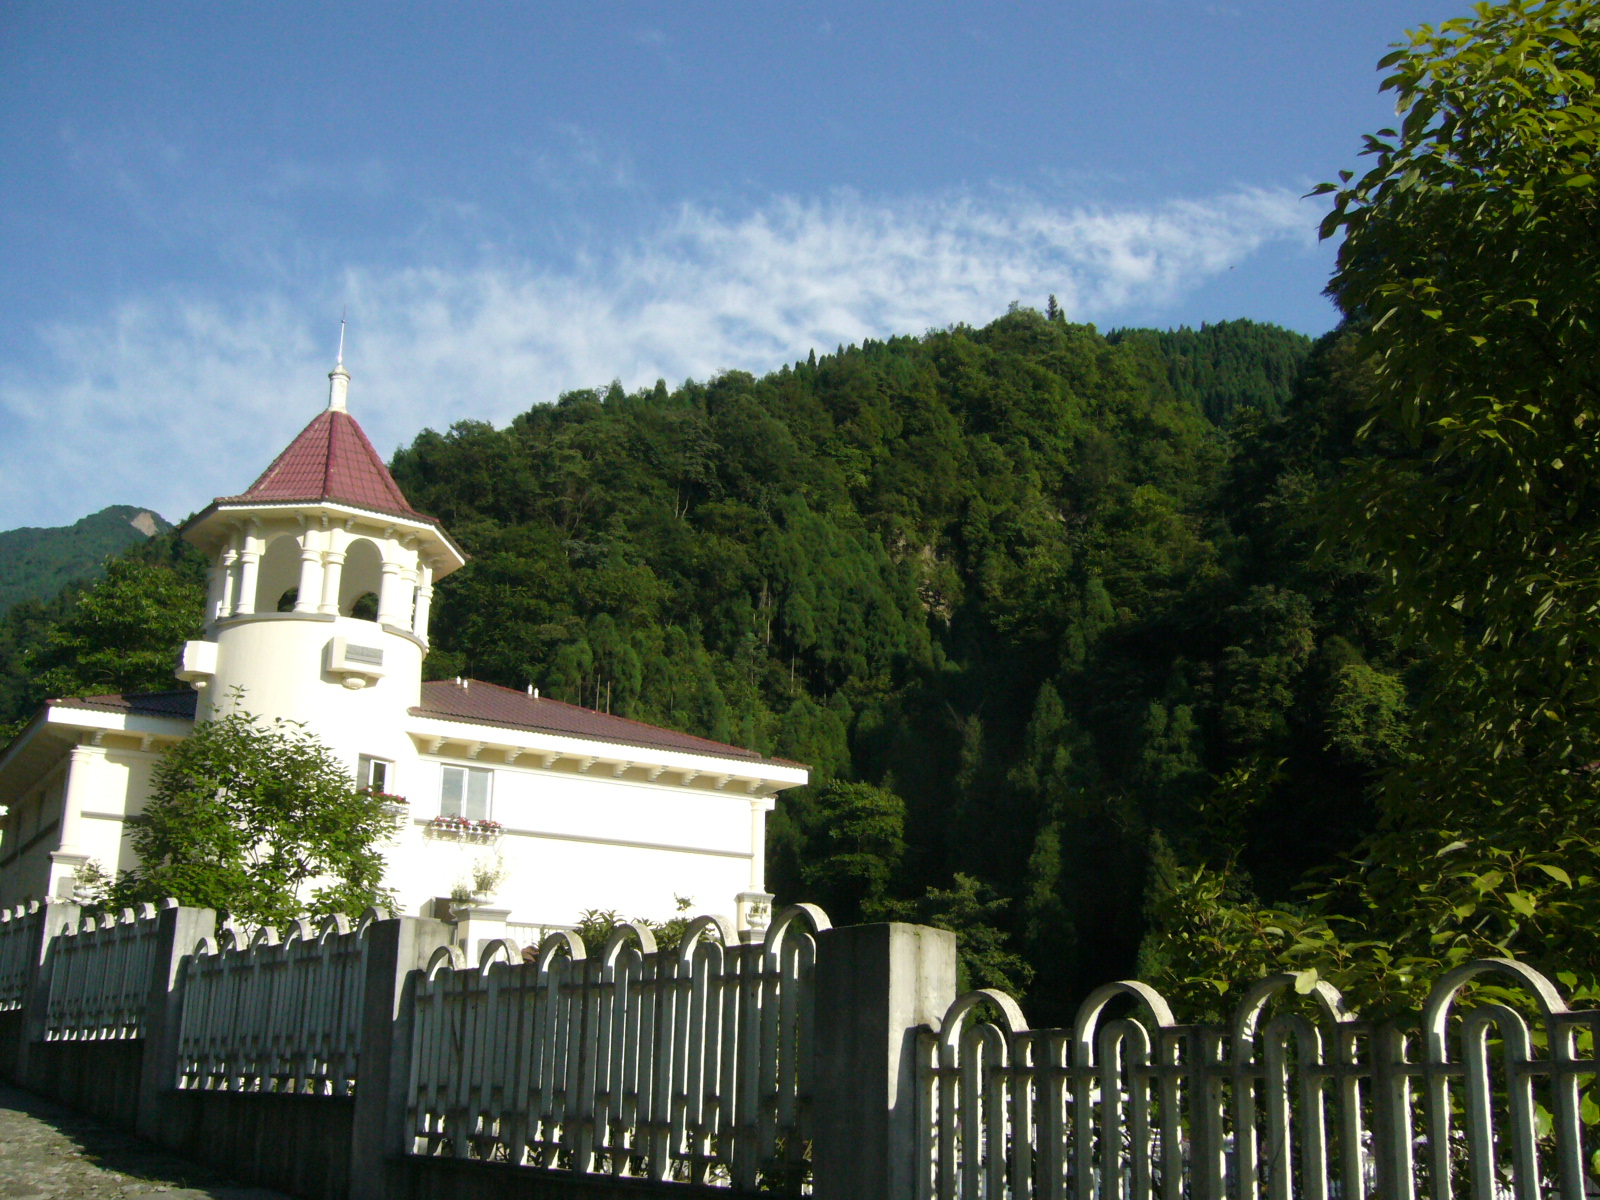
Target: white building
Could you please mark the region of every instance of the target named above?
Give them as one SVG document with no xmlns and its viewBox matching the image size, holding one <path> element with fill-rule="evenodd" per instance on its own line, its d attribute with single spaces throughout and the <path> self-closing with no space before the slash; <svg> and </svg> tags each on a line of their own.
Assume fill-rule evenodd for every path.
<svg viewBox="0 0 1600 1200">
<path fill-rule="evenodd" d="M 775 792 L 807 782 L 806 768 L 731 746 L 479 681 L 422 682 L 433 582 L 464 566 L 465 556 L 436 520 L 413 510 L 345 405 L 349 379 L 341 362 L 332 372 L 329 403 L 245 493 L 215 500 L 180 531 L 212 559 L 204 638 L 187 644 L 177 674 L 186 690 L 50 701 L 0 755 L 0 906 L 71 895 L 79 868 L 92 858 L 113 874 L 136 864 L 123 821 L 143 807 L 158 756 L 241 688 L 246 711 L 303 722 L 344 760 L 359 783 L 406 798 L 387 851 L 387 880 L 404 914 L 446 916 L 449 896 L 482 865 L 504 864 L 504 881 L 474 917 L 476 934 L 496 935 L 501 921 L 528 942 L 540 927 L 571 925 L 587 907 L 656 919 L 673 914 L 676 896 L 692 897 L 697 911 L 731 912 L 742 929 L 765 924 L 764 826 Z"/>
</svg>

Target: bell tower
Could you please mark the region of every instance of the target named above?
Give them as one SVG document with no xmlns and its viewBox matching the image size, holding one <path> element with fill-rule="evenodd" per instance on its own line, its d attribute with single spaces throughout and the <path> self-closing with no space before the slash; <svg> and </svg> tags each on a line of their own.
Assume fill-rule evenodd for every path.
<svg viewBox="0 0 1600 1200">
<path fill-rule="evenodd" d="M 300 722 L 353 764 L 363 754 L 398 762 L 415 756 L 402 727 L 408 709 L 419 703 L 433 583 L 464 564 L 464 555 L 435 519 L 413 510 L 347 407 L 350 376 L 342 363 L 343 333 L 338 361 L 330 373 L 328 404 L 244 493 L 215 500 L 180 529 L 183 536 L 211 558 L 204 638 L 187 643 L 177 675 L 201 693 L 196 716 L 203 721 L 237 704 L 254 715 Z"/>
</svg>

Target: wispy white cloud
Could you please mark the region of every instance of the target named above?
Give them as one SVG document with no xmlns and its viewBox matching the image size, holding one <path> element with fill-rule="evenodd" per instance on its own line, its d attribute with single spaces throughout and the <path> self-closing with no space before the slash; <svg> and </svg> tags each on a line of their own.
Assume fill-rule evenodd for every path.
<svg viewBox="0 0 1600 1200">
<path fill-rule="evenodd" d="M 380 449 L 394 448 L 423 428 L 470 417 L 500 421 L 569 389 L 619 378 L 630 387 L 738 368 L 759 371 L 836 344 L 993 318 L 1013 299 L 1036 305 L 1053 292 L 1070 317 L 1107 322 L 1159 318 L 1160 310 L 1272 243 L 1310 243 L 1317 215 L 1287 190 L 1242 190 L 1212 198 L 1133 209 L 1064 207 L 1019 191 L 893 202 L 840 194 L 819 202 L 781 199 L 737 216 L 691 204 L 624 250 L 589 255 L 560 270 L 492 254 L 469 268 L 360 266 L 298 293 L 271 283 L 251 299 L 165 293 L 130 297 L 102 318 L 39 328 L 41 352 L 33 365 L 0 373 L 0 526 L 64 522 L 109 503 L 142 503 L 177 519 L 217 494 L 236 493 L 321 406 L 339 308 L 350 307 L 351 406 Z"/>
</svg>

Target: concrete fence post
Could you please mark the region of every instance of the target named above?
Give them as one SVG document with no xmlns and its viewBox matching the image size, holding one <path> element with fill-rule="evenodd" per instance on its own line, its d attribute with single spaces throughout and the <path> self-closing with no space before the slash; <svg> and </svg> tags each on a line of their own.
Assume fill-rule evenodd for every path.
<svg viewBox="0 0 1600 1200">
<path fill-rule="evenodd" d="M 43 907 L 38 943 L 33 957 L 31 977 L 27 985 L 19 1029 L 13 1080 L 26 1087 L 29 1082 L 29 1061 L 34 1044 L 44 1041 L 50 991 L 51 941 L 66 929 L 76 929 L 81 919 L 80 906 L 67 902 L 47 901 Z"/>
<path fill-rule="evenodd" d="M 919 1117 L 915 1054 L 918 1029 L 925 1024 L 936 1027 L 956 995 L 956 938 L 948 931 L 910 924 L 884 923 L 833 928 L 818 935 L 815 975 L 815 1066 L 813 1103 L 813 1187 L 816 1200 L 914 1200 Z"/>
<path fill-rule="evenodd" d="M 200 940 L 215 935 L 216 913 L 211 909 L 173 906 L 160 909 L 145 1010 L 143 1055 L 140 1064 L 139 1089 L 135 1130 L 139 1135 L 170 1147 L 180 1144 L 183 1132 L 173 1126 L 171 1106 L 163 1098 L 177 1086 L 177 1067 L 183 1008 L 184 966 Z"/>
<path fill-rule="evenodd" d="M 350 1200 L 384 1200 L 402 1195 L 404 1170 L 399 1158 L 407 1148 L 405 1128 L 416 972 L 425 969 L 436 948 L 451 945 L 455 930 L 449 923 L 429 918 L 402 917 L 376 922 L 366 933 L 368 941 L 359 1063 L 352 1122 Z"/>
</svg>

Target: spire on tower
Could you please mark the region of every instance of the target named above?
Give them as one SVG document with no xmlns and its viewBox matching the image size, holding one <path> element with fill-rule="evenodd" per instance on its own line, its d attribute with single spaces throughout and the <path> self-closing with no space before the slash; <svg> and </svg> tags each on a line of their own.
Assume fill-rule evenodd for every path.
<svg viewBox="0 0 1600 1200">
<path fill-rule="evenodd" d="M 335 368 L 329 373 L 330 391 L 328 407 L 330 411 L 347 412 L 347 393 L 350 376 L 343 366 L 343 350 L 346 320 L 342 314 L 338 354 Z"/>
</svg>

